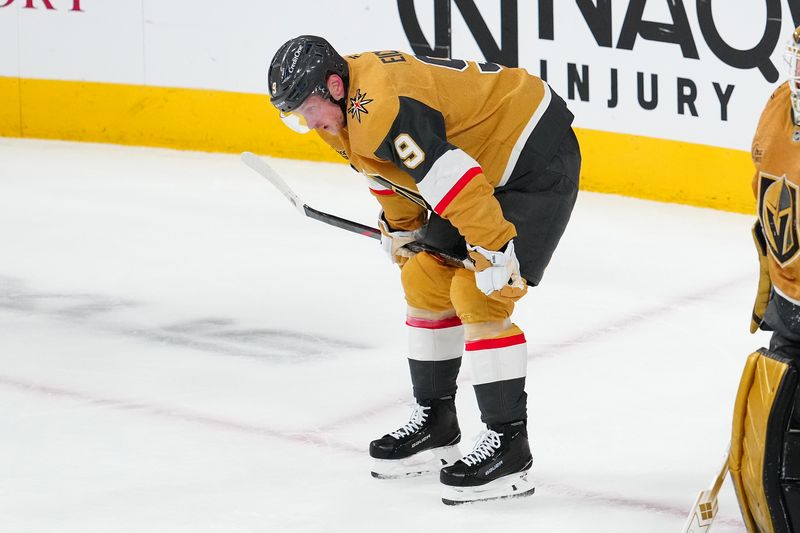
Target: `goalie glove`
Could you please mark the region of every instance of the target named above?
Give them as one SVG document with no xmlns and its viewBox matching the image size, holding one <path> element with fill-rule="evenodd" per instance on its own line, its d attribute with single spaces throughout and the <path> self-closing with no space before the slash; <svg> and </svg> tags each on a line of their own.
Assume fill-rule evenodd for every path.
<svg viewBox="0 0 800 533">
<path fill-rule="evenodd" d="M 379 217 L 379 228 L 381 232 L 381 244 L 384 251 L 392 262 L 402 266 L 411 257 L 415 254 L 403 246 L 416 240 L 415 231 L 392 230 L 385 218 L 382 210 Z"/>
<path fill-rule="evenodd" d="M 475 266 L 475 278 L 477 287 L 485 294 L 495 299 L 517 301 L 527 292 L 527 282 L 520 276 L 519 262 L 515 254 L 513 240 L 510 240 L 501 251 L 490 251 L 478 246 L 467 245 L 468 253 Z"/>
</svg>

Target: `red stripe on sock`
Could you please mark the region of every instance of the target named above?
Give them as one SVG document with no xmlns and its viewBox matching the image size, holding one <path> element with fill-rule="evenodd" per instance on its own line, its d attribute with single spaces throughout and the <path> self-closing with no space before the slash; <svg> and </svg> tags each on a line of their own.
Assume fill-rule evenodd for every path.
<svg viewBox="0 0 800 533">
<path fill-rule="evenodd" d="M 466 341 L 465 346 L 465 351 L 474 351 L 501 348 L 523 344 L 526 340 L 523 333 L 507 337 L 486 339 L 470 341 Z"/>
<path fill-rule="evenodd" d="M 472 178 L 478 174 L 482 173 L 482 169 L 478 166 L 470 169 L 465 173 L 462 176 L 434 208 L 435 212 L 440 215 L 458 194 L 467 184 Z"/>
<path fill-rule="evenodd" d="M 459 318 L 455 316 L 442 319 L 428 319 L 408 316 L 406 322 L 407 325 L 413 327 L 427 329 L 441 329 L 459 326 L 462 324 Z"/>
</svg>

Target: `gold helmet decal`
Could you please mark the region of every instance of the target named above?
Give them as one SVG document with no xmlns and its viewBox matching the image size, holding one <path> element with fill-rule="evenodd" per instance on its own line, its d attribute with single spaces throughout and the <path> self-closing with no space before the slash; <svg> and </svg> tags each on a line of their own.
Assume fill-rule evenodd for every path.
<svg viewBox="0 0 800 533">
<path fill-rule="evenodd" d="M 793 40 L 795 44 L 800 45 L 800 26 L 799 26 L 794 30 L 793 35 Z"/>
<path fill-rule="evenodd" d="M 781 267 L 785 267 L 796 259 L 800 253 L 800 240 L 798 228 L 798 186 L 786 180 L 785 176 L 777 177 L 762 173 L 759 177 L 759 215 L 767 244 L 771 254 Z"/>
</svg>

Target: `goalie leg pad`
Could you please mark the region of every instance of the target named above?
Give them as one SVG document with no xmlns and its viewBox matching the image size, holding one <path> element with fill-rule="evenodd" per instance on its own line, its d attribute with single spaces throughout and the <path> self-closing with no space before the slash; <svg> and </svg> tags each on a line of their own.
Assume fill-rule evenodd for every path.
<svg viewBox="0 0 800 533">
<path fill-rule="evenodd" d="M 788 533 L 800 531 L 800 444 L 800 428 L 797 424 L 795 412 L 798 395 L 798 370 L 796 361 L 762 348 L 749 356 L 743 372 L 736 398 L 730 456 L 730 471 L 745 524 L 749 532 L 765 532 Z"/>
</svg>

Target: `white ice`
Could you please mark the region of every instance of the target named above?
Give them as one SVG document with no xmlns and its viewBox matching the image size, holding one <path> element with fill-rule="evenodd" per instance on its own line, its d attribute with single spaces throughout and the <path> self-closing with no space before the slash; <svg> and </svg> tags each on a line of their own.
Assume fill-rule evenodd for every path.
<svg viewBox="0 0 800 533">
<path fill-rule="evenodd" d="M 411 399 L 403 330 L 405 309 L 397 268 L 389 264 L 375 241 L 301 217 L 277 190 L 231 155 L 0 138 L 0 532 L 461 532 L 679 532 L 697 493 L 708 486 L 728 444 L 734 395 L 746 355 L 768 342 L 768 335 L 747 333 L 758 270 L 750 236 L 751 216 L 581 192 L 572 220 L 540 287 L 531 290 L 513 315 L 529 340 L 528 401 L 537 490 L 533 497 L 447 508 L 440 502 L 438 479 L 376 480 L 369 476 L 368 441 L 406 423 Z M 378 209 L 362 178 L 345 165 L 268 160 L 310 206 L 373 225 Z M 481 428 L 466 360 L 457 397 L 465 449 Z M 725 482 L 713 533 L 744 531 L 730 481 Z"/>
</svg>

